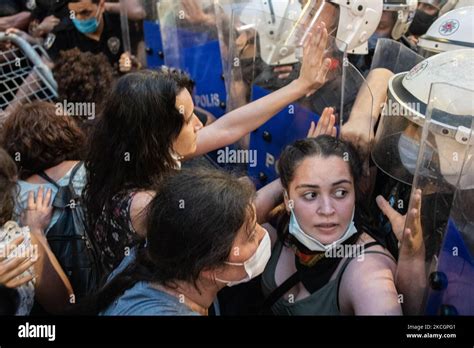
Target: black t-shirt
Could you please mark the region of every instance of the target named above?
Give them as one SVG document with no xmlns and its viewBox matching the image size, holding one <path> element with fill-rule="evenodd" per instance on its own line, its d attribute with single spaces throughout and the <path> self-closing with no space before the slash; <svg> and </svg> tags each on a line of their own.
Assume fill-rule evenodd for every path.
<svg viewBox="0 0 474 348">
<path fill-rule="evenodd" d="M 54 61 L 58 57 L 61 50 L 68 50 L 76 47 L 83 52 L 90 52 L 95 54 L 100 53 L 104 53 L 108 58 L 112 66 L 118 64 L 121 54 L 124 52 L 123 47 L 120 22 L 120 16 L 108 13 L 104 13 L 102 18 L 104 21 L 104 28 L 99 41 L 94 40 L 79 32 L 72 23 L 65 28 L 52 30 L 55 37 L 51 47 L 48 52 Z"/>
<path fill-rule="evenodd" d="M 68 2 L 67 0 L 36 0 L 36 6 L 32 13 L 33 19 L 36 19 L 41 22 L 44 18 L 50 15 L 54 15 L 56 17 L 61 19 L 69 16 L 69 11 L 67 6 Z"/>
<path fill-rule="evenodd" d="M 23 11 L 32 11 L 34 7 L 35 3 L 30 0 L 1 0 L 0 3 L 0 17 L 5 17 L 14 15 L 19 13 Z"/>
</svg>

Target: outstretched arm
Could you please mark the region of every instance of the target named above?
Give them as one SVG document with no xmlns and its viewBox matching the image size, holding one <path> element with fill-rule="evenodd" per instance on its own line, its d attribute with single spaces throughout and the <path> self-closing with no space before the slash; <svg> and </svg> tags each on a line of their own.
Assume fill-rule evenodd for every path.
<svg viewBox="0 0 474 348">
<path fill-rule="evenodd" d="M 352 143 L 357 149 L 359 153 L 364 160 L 368 158 L 370 147 L 370 141 L 374 139 L 374 127 L 378 119 L 386 99 L 387 95 L 388 80 L 393 76 L 393 73 L 387 69 L 379 68 L 371 71 L 367 77 L 367 85 L 363 85 L 359 91 L 348 121 L 342 126 L 341 137 Z"/>
<path fill-rule="evenodd" d="M 402 305 L 405 314 L 419 314 L 427 279 L 425 257 L 425 248 L 421 223 L 421 200 L 422 192 L 418 188 L 412 195 L 411 199 L 413 206 L 407 214 L 403 216 L 393 209 L 385 199 L 381 196 L 377 196 L 377 203 L 382 212 L 389 218 L 394 233 L 401 244 L 398 261 L 397 270 L 396 285 L 399 292 L 403 297 Z"/>
<path fill-rule="evenodd" d="M 339 297 L 342 314 L 365 315 L 402 315 L 402 311 L 401 306 L 398 300 L 398 294 L 395 285 L 394 277 L 396 266 L 394 261 L 389 257 L 379 254 L 364 254 L 363 259 L 355 258 L 349 265 L 343 275 L 341 283 Z"/>
<path fill-rule="evenodd" d="M 258 100 L 237 109 L 227 114 L 219 119 L 209 126 L 204 128 L 198 132 L 197 149 L 193 156 L 201 155 L 230 144 L 234 143 L 241 138 L 263 124 L 289 104 L 307 95 L 310 95 L 317 91 L 325 82 L 326 76 L 330 63 L 330 59 L 324 59 L 324 51 L 326 47 L 328 35 L 324 24 L 322 27 L 318 27 L 317 31 L 305 42 L 303 62 L 299 78 L 288 85 Z"/>
</svg>

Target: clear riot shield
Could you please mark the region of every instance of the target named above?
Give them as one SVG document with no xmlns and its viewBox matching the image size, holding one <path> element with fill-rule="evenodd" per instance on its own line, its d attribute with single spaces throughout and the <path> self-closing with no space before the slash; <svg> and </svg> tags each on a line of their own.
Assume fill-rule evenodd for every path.
<svg viewBox="0 0 474 348">
<path fill-rule="evenodd" d="M 412 69 L 416 65 L 425 59 L 423 56 L 417 54 L 411 49 L 397 41 L 385 38 L 378 39 L 371 65 L 371 70 L 378 68 L 384 68 L 389 70 L 395 74 L 408 71 Z"/>
<path fill-rule="evenodd" d="M 243 87 L 240 80 L 248 86 L 266 66 L 275 67 L 293 65 L 301 60 L 303 43 L 312 28 L 324 21 L 328 29 L 329 35 L 336 32 L 339 15 L 338 6 L 326 1 L 316 0 L 307 1 L 304 6 L 298 1 L 279 0 L 267 1 L 245 0 L 216 0 L 215 5 L 218 16 L 217 22 L 227 90 L 229 94 L 227 102 L 228 112 L 251 101 L 249 88 Z M 273 81 L 273 89 L 277 89 L 288 83 L 287 79 L 280 81 Z M 296 79 L 299 69 L 293 69 L 290 79 Z M 346 46 L 343 42 L 337 43 L 333 41 L 334 45 L 341 45 L 338 47 L 342 52 Z M 261 78 L 268 79 L 264 74 Z"/>
<path fill-rule="evenodd" d="M 390 82 L 387 102 L 382 111 L 381 119 L 376 133 L 374 146 L 372 153 L 372 158 L 379 169 L 389 176 L 410 186 L 412 182 L 416 164 L 417 153 L 411 151 L 412 143 L 410 140 L 415 137 L 418 141 L 421 137 L 424 115 L 426 111 L 426 105 L 422 103 L 410 95 L 407 95 L 410 101 L 402 102 L 395 97 L 403 92 L 402 81 L 406 74 L 402 73 L 394 76 Z"/>
<path fill-rule="evenodd" d="M 232 11 L 229 51 L 229 61 L 227 74 L 228 80 L 228 105 L 233 108 L 241 106 L 258 99 L 290 83 L 298 77 L 301 66 L 299 52 L 301 40 L 309 29 L 302 27 L 305 23 L 319 23 L 312 20 L 294 20 L 270 15 L 279 30 L 268 28 L 269 15 L 267 11 L 251 10 L 245 7 Z M 352 107 L 360 91 L 365 89 L 367 118 L 371 114 L 373 104 L 372 95 L 364 78 L 353 65 L 348 62 L 340 48 L 346 45 L 330 36 L 325 56 L 331 59 L 331 65 L 326 84 L 313 95 L 290 105 L 250 135 L 249 148 L 256 151 L 257 161 L 255 166 L 247 168 L 249 175 L 256 180 L 258 185 L 264 185 L 277 177 L 275 165 L 280 153 L 286 145 L 298 139 L 306 137 L 312 120 L 317 122 L 325 107 L 334 107 L 337 125 L 341 125 L 349 119 Z M 329 32 L 334 31 L 332 22 L 337 23 L 337 18 L 330 17 Z M 268 38 L 271 30 L 276 38 L 272 41 Z"/>
<path fill-rule="evenodd" d="M 179 68 L 189 73 L 195 84 L 194 102 L 196 106 L 206 109 L 217 117 L 221 116 L 225 111 L 226 94 L 221 61 L 217 27 L 213 1 L 209 0 L 161 0 L 158 4 L 158 11 L 165 64 L 171 67 Z"/>
<path fill-rule="evenodd" d="M 402 296 L 405 314 L 455 315 L 474 315 L 474 211 L 471 206 L 474 201 L 474 107 L 473 103 L 474 91 L 443 83 L 432 84 L 423 130 L 420 136 L 408 130 L 403 133 L 415 144 L 420 144 L 413 184 L 413 190 L 422 189 L 421 211 L 420 219 L 407 219 L 405 228 L 410 228 L 411 235 L 405 234 L 401 242 L 396 279 L 399 292 Z M 416 208 L 412 198 L 408 211 Z M 414 151 L 418 153 L 416 145 Z"/>
<path fill-rule="evenodd" d="M 426 105 L 404 90 L 402 82 L 406 72 L 425 59 L 400 43 L 389 39 L 379 39 L 377 44 L 372 63 L 371 69 L 380 68 L 385 68 L 396 74 L 389 82 L 387 101 L 384 106 L 378 127 L 372 152 L 372 158 L 377 167 L 390 176 L 406 184 L 411 185 L 415 168 L 413 156 L 417 156 L 406 149 L 409 143 L 403 133 L 406 129 L 421 136 L 422 121 L 426 110 Z"/>
<path fill-rule="evenodd" d="M 128 52 L 130 53 L 132 52 L 130 39 L 130 32 L 128 20 L 128 12 L 126 0 L 120 0 L 120 18 L 122 35 L 122 39 L 124 52 Z"/>
<path fill-rule="evenodd" d="M 146 59 L 146 64 L 148 68 L 155 68 L 164 65 L 164 53 L 159 20 L 158 9 L 159 0 L 141 0 L 141 4 L 146 14 L 143 23 L 143 28 L 145 45 Z"/>
<path fill-rule="evenodd" d="M 267 1 L 245 0 L 215 0 L 215 10 L 217 15 L 217 25 L 219 36 L 222 60 L 225 78 L 227 85 L 231 79 L 228 74 L 232 72 L 231 65 L 234 64 L 234 58 L 244 59 L 254 57 L 255 42 L 252 38 L 248 38 L 245 32 L 248 29 L 258 31 L 256 27 L 256 16 L 251 12 L 256 11 L 265 13 L 264 18 L 259 18 L 258 25 L 267 25 L 267 28 L 272 28 L 263 34 L 269 34 L 271 30 L 273 36 L 275 32 L 282 30 L 277 22 L 276 18 L 283 17 L 275 13 L 275 9 L 280 13 L 287 13 L 292 10 L 291 16 L 294 20 L 301 13 L 301 6 L 293 3 L 296 1 L 280 0 Z M 243 51 L 236 58 L 231 54 L 230 49 L 231 45 L 238 45 Z M 276 17 L 272 18 L 272 12 Z M 269 11 L 262 11 L 265 9 Z"/>
</svg>

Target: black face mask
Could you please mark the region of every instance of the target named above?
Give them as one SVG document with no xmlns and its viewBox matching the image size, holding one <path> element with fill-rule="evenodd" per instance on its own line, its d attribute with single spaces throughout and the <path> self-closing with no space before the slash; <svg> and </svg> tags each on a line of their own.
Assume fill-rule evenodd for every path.
<svg viewBox="0 0 474 348">
<path fill-rule="evenodd" d="M 410 27 L 409 28 L 409 32 L 414 35 L 419 36 L 425 34 L 428 30 L 429 28 L 436 19 L 438 15 L 430 15 L 420 10 L 417 10 L 413 21 Z"/>
</svg>

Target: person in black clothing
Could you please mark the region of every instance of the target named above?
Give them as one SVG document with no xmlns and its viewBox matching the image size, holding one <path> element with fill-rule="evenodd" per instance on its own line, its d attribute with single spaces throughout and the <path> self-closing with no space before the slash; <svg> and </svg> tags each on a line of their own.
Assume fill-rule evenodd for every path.
<svg viewBox="0 0 474 348">
<path fill-rule="evenodd" d="M 0 32 L 4 31 L 9 28 L 13 27 L 25 30 L 27 29 L 31 19 L 31 10 L 33 10 L 35 4 L 34 1 L 28 0 L 2 0 L 0 3 Z"/>
<path fill-rule="evenodd" d="M 53 60 L 57 58 L 60 50 L 67 50 L 76 47 L 85 52 L 100 53 L 104 53 L 107 57 L 112 65 L 116 65 L 119 61 L 124 51 L 121 35 L 120 16 L 105 12 L 105 0 L 73 0 L 68 2 L 68 8 L 70 12 L 71 23 L 60 30 L 55 28 L 53 32 L 55 36 L 54 41 L 48 51 Z"/>
<path fill-rule="evenodd" d="M 45 37 L 48 43 L 47 35 L 54 30 L 59 31 L 69 27 L 67 26 L 72 24 L 69 18 L 68 0 L 36 0 L 36 5 L 32 13 L 32 20 L 29 27 L 29 33 L 35 37 Z"/>
<path fill-rule="evenodd" d="M 44 37 L 47 44 L 53 44 L 56 34 L 48 35 L 54 29 L 56 33 L 70 29 L 74 29 L 74 25 L 71 19 L 71 13 L 68 4 L 71 2 L 67 0 L 36 0 L 36 7 L 32 13 L 32 22 L 30 26 L 30 34 L 36 37 Z M 127 12 L 129 19 L 129 26 L 132 48 L 132 52 L 135 56 L 140 49 L 144 52 L 144 47 L 137 47 L 141 42 L 144 46 L 143 20 L 146 14 L 142 6 L 140 0 L 127 0 L 126 5 Z M 121 3 L 117 0 L 111 0 L 104 3 L 105 13 L 112 15 L 112 17 L 118 17 L 120 14 Z"/>
</svg>

